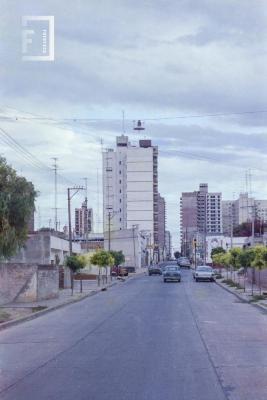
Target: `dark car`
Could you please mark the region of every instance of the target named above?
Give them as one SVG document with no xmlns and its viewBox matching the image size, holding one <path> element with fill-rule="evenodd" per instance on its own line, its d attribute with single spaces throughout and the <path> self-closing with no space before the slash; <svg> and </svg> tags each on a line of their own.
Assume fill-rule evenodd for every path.
<svg viewBox="0 0 267 400">
<path fill-rule="evenodd" d="M 115 267 L 113 267 L 111 272 L 112 276 L 118 276 L 122 277 L 124 276 L 128 276 L 128 272 L 127 268 L 114 266 Z"/>
<path fill-rule="evenodd" d="M 161 269 L 159 265 L 152 265 L 148 267 L 148 272 L 149 276 L 154 275 L 161 275 L 162 273 Z"/>
<path fill-rule="evenodd" d="M 168 265 L 170 266 L 166 266 L 163 272 L 163 278 L 164 282 L 170 281 L 174 281 L 181 282 L 181 272 L 179 267 L 178 266 Z"/>
</svg>

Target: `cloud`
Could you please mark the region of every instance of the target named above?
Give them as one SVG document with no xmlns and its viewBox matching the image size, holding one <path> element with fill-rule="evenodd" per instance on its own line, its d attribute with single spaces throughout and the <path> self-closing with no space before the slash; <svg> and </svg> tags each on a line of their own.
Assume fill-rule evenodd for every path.
<svg viewBox="0 0 267 400">
<path fill-rule="evenodd" d="M 70 180 L 81 181 L 81 177 L 88 176 L 91 187 L 93 204 L 97 209 L 97 177 L 96 164 L 101 169 L 100 138 L 104 138 L 104 146 L 112 147 L 116 135 L 122 133 L 121 110 L 126 110 L 126 129 L 133 141 L 139 138 L 132 133 L 132 119 L 145 118 L 146 133 L 160 149 L 160 191 L 168 198 L 170 211 L 168 218 L 170 229 L 177 233 L 179 193 L 184 190 L 195 190 L 200 181 L 208 181 L 212 190 L 222 190 L 227 197 L 244 188 L 244 170 L 250 167 L 266 169 L 265 153 L 267 113 L 216 117 L 190 118 L 190 115 L 264 110 L 267 104 L 266 69 L 266 21 L 267 7 L 265 3 L 246 0 L 200 0 L 165 1 L 161 0 L 113 0 L 92 1 L 76 0 L 71 6 L 62 0 L 26 1 L 2 0 L 0 31 L 3 38 L 0 49 L 2 63 L 0 69 L 1 124 L 20 142 L 46 163 L 51 164 L 51 157 L 58 156 L 62 171 Z M 25 63 L 21 61 L 21 15 L 55 15 L 55 63 Z M 4 146 L 4 151 L 8 159 L 41 187 L 39 202 L 49 215 L 52 205 L 52 176 L 39 171 L 22 161 L 21 157 Z M 55 119 L 52 121 L 6 121 L 5 116 L 28 115 L 26 112 Z M 259 170 L 255 175 L 255 190 L 262 196 L 266 195 L 265 178 Z M 62 122 L 62 118 L 103 118 L 103 121 Z M 152 121 L 150 117 L 189 116 L 185 119 Z M 65 187 L 62 181 L 62 210 L 65 206 Z"/>
</svg>

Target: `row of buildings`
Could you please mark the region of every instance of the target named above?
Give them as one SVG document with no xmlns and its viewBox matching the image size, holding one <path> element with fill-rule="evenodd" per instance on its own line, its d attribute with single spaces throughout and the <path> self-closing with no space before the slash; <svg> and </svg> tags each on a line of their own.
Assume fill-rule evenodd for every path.
<svg viewBox="0 0 267 400">
<path fill-rule="evenodd" d="M 172 258 L 172 252 L 171 234 L 166 228 L 166 204 L 165 200 L 158 191 L 158 148 L 152 144 L 151 140 L 141 140 L 134 146 L 124 134 L 116 138 L 116 146 L 103 151 L 103 233 L 94 233 L 94 220 L 93 209 L 88 207 L 86 199 L 79 208 L 75 208 L 74 225 L 70 236 L 68 226 L 63 227 L 63 232 L 49 228 L 44 228 L 38 231 L 34 231 L 34 217 L 29 225 L 29 239 L 26 246 L 13 260 L 21 259 L 35 262 L 38 257 L 44 262 L 55 263 L 57 257 L 61 264 L 69 251 L 68 241 L 72 238 L 73 246 L 73 252 L 77 254 L 103 248 L 110 250 L 124 251 L 126 267 L 139 268 L 148 264 Z M 43 244 L 37 246 L 40 251 L 36 253 L 36 243 Z"/>
<path fill-rule="evenodd" d="M 251 223 L 251 234 L 253 242 L 254 240 L 254 232 L 253 228 L 256 220 L 261 221 L 263 226 L 267 221 L 267 200 L 257 200 L 246 193 L 241 193 L 238 199 L 232 200 L 222 200 L 222 193 L 218 192 L 208 192 L 208 184 L 204 183 L 199 185 L 199 189 L 192 192 L 183 192 L 180 199 L 180 240 L 182 253 L 190 258 L 194 258 L 194 239 L 196 242 L 196 251 L 197 255 L 203 262 L 210 261 L 210 252 L 211 248 L 218 244 L 225 248 L 243 245 L 250 240 L 235 237 L 234 233 L 236 228 L 245 223 Z"/>
</svg>

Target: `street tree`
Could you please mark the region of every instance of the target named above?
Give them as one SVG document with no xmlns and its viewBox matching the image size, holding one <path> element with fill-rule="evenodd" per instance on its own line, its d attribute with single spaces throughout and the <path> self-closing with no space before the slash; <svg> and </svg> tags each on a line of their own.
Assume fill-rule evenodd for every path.
<svg viewBox="0 0 267 400">
<path fill-rule="evenodd" d="M 86 265 L 86 258 L 81 255 L 72 255 L 67 257 L 66 256 L 65 264 L 68 268 L 69 267 L 73 274 L 79 271 L 85 267 Z"/>
<path fill-rule="evenodd" d="M 114 265 L 117 267 L 118 267 L 123 263 L 125 262 L 125 257 L 122 251 L 114 251 L 112 250 L 109 252 L 112 257 L 113 257 L 114 261 Z"/>
<path fill-rule="evenodd" d="M 259 273 L 259 282 L 260 296 L 261 294 L 261 270 L 267 267 L 266 262 L 267 264 L 267 250 L 265 246 L 255 246 L 253 250 L 254 250 L 254 259 L 252 262 L 252 267 L 257 269 Z M 253 280 L 253 275 L 252 277 L 252 282 Z"/>
<path fill-rule="evenodd" d="M 255 257 L 254 248 L 246 248 L 248 249 L 243 249 L 238 256 L 238 258 L 240 266 L 244 268 L 244 293 L 246 290 L 246 281 L 247 269 L 252 266 L 252 263 Z"/>
<path fill-rule="evenodd" d="M 99 280 L 102 268 L 105 268 L 106 272 L 106 281 L 107 279 L 107 270 L 108 266 L 114 266 L 115 262 L 114 258 L 113 257 L 109 251 L 102 250 L 98 250 L 91 256 L 90 260 L 91 264 L 96 266 L 99 267 Z"/>
<path fill-rule="evenodd" d="M 226 253 L 226 250 L 222 247 L 215 247 L 217 248 L 213 248 L 211 252 L 211 257 L 213 260 L 213 256 L 217 254 Z"/>
<path fill-rule="evenodd" d="M 231 268 L 231 278 L 232 280 L 232 275 L 233 269 L 235 270 L 239 268 L 240 267 L 239 258 L 240 253 L 241 255 L 242 249 L 238 248 L 232 248 L 229 252 L 229 261 Z"/>
<path fill-rule="evenodd" d="M 28 181 L 23 177 L 17 175 L 16 171 L 7 164 L 5 159 L 0 157 L 0 258 L 8 258 L 15 254 L 25 243 L 27 239 L 28 227 L 28 223 L 35 208 L 34 204 L 37 194 L 32 183 Z"/>
<path fill-rule="evenodd" d="M 229 253 L 223 252 L 219 252 L 215 254 L 214 254 L 212 259 L 215 264 L 222 266 L 227 269 L 227 280 L 228 278 L 228 270 L 230 262 L 230 257 Z"/>
<path fill-rule="evenodd" d="M 86 266 L 86 258 L 82 255 L 70 255 L 72 256 L 67 256 L 65 260 L 65 264 L 71 271 L 71 284 L 72 294 L 73 292 L 73 275 L 82 269 Z M 79 283 L 82 284 L 82 282 Z"/>
</svg>

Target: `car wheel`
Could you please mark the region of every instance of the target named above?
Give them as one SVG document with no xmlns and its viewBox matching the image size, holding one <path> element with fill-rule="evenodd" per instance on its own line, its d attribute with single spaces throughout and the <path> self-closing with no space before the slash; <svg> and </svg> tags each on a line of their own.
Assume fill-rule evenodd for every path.
<svg viewBox="0 0 267 400">
<path fill-rule="evenodd" d="M 198 282 L 198 278 L 195 278 L 195 281 Z"/>
<path fill-rule="evenodd" d="M 166 279 L 164 279 L 164 283 L 166 283 Z"/>
</svg>

